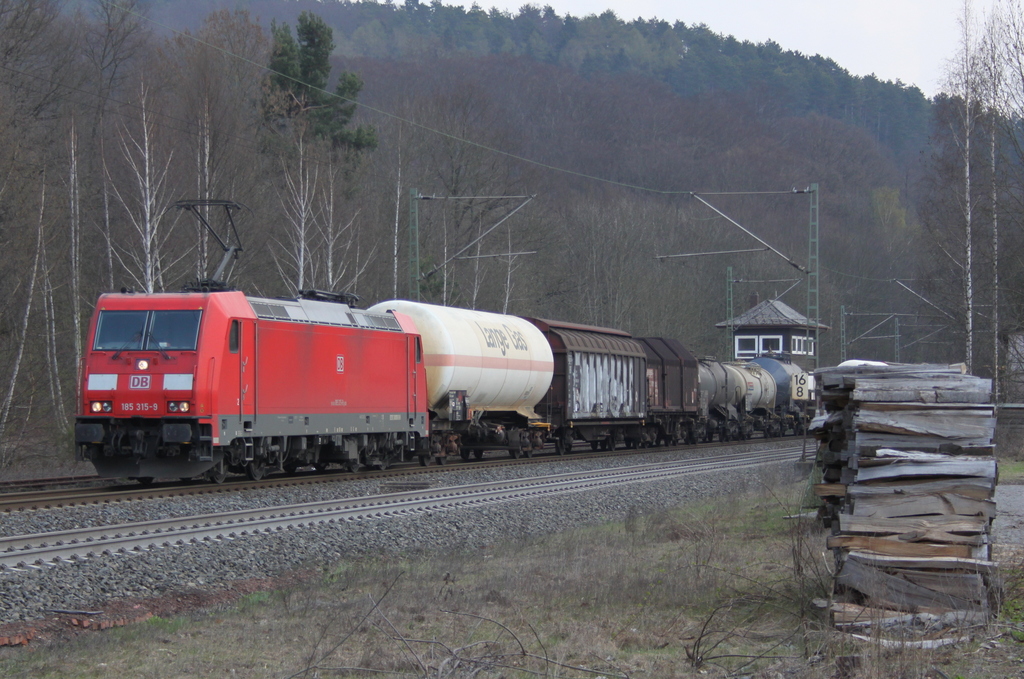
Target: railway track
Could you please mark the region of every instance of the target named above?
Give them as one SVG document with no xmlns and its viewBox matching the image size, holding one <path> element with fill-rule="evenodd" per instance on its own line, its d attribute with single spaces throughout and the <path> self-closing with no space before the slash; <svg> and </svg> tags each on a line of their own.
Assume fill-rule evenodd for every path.
<svg viewBox="0 0 1024 679">
<path fill-rule="evenodd" d="M 101 555 L 138 552 L 209 541 L 231 540 L 253 534 L 289 530 L 317 524 L 358 521 L 517 500 L 533 499 L 553 494 L 576 492 L 621 484 L 647 482 L 700 473 L 757 466 L 800 459 L 802 447 L 795 446 L 776 450 L 740 451 L 713 457 L 691 458 L 669 462 L 551 475 L 508 481 L 472 484 L 453 487 L 406 491 L 366 497 L 341 499 L 177 518 L 0 538 L 0 569 L 36 568 L 62 560 L 87 559 Z"/>
<path fill-rule="evenodd" d="M 134 484 L 98 485 L 69 488 L 42 487 L 21 492 L 0 492 L 0 512 L 63 508 L 85 505 L 95 505 L 142 500 L 164 499 L 172 497 L 209 495 L 239 492 L 252 489 L 296 487 L 356 480 L 403 478 L 416 475 L 445 473 L 450 470 L 539 463 L 584 460 L 635 455 L 640 452 L 700 451 L 721 447 L 721 442 L 685 446 L 645 449 L 641 451 L 626 449 L 611 451 L 589 451 L 559 456 L 553 454 L 529 458 L 492 457 L 464 462 L 460 460 L 449 465 L 422 467 L 415 462 L 402 463 L 383 471 L 302 473 L 286 476 L 274 476 L 255 482 L 240 477 L 222 484 L 176 481 L 145 486 Z M 758 439 L 753 441 L 729 443 L 730 447 L 762 444 L 764 440 Z"/>
</svg>

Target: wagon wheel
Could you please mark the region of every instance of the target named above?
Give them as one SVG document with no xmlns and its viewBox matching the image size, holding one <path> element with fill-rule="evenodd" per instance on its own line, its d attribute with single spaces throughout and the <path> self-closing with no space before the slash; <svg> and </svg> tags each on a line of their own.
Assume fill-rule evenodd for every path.
<svg viewBox="0 0 1024 679">
<path fill-rule="evenodd" d="M 571 428 L 563 432 L 556 440 L 556 451 L 558 455 L 564 455 L 572 452 L 573 442 L 574 437 Z"/>
<path fill-rule="evenodd" d="M 227 474 L 226 466 L 222 458 L 221 461 L 205 472 L 205 477 L 211 482 L 217 484 L 221 484 L 225 481 Z"/>
<path fill-rule="evenodd" d="M 429 457 L 425 455 L 420 455 L 418 457 L 420 465 L 426 467 L 429 463 Z"/>
<path fill-rule="evenodd" d="M 590 442 L 591 450 L 594 451 L 598 451 L 600 446 L 600 441 L 596 440 L 594 440 Z"/>
<path fill-rule="evenodd" d="M 482 460 L 485 452 L 483 449 L 481 449 L 473 451 L 473 455 L 476 460 Z"/>
<path fill-rule="evenodd" d="M 518 459 L 523 455 L 524 449 L 530 445 L 528 438 L 525 432 L 518 428 L 512 428 L 509 432 L 509 453 L 511 458 Z"/>
</svg>

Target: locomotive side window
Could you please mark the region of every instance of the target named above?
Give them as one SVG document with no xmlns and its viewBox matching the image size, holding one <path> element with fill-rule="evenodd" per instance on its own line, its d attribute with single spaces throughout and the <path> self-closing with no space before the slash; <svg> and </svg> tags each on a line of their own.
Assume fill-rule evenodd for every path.
<svg viewBox="0 0 1024 679">
<path fill-rule="evenodd" d="M 97 325 L 95 340 L 93 349 L 97 351 L 113 351 L 136 350 L 141 348 L 148 319 L 148 311 L 110 311 L 101 311 Z"/>
<path fill-rule="evenodd" d="M 239 353 L 240 349 L 240 321 L 236 320 L 232 320 L 229 333 L 229 351 L 232 353 Z"/>
<path fill-rule="evenodd" d="M 422 351 L 421 340 L 418 336 L 415 340 L 415 362 L 418 364 L 422 362 Z"/>
</svg>

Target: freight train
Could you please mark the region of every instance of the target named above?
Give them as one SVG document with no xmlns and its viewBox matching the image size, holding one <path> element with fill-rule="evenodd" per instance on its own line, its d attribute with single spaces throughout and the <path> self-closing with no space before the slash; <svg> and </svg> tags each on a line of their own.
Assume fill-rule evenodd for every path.
<svg viewBox="0 0 1024 679">
<path fill-rule="evenodd" d="M 101 477 L 130 477 L 147 483 L 155 477 L 224 479 L 228 473 L 243 473 L 257 480 L 270 470 L 292 472 L 301 467 L 383 468 L 397 460 L 418 458 L 422 464 L 482 456 L 488 449 L 529 456 L 551 442 L 560 455 L 587 444 L 594 450 L 713 440 L 743 440 L 759 432 L 766 437 L 802 432 L 808 420 L 802 401 L 794 401 L 790 381 L 805 374 L 782 357 L 761 357 L 745 363 L 698 359 L 674 338 L 636 338 L 620 330 L 395 300 L 358 310 L 353 297 L 306 290 L 293 300 L 248 296 L 238 290 L 201 288 L 179 293 L 138 294 L 125 291 L 101 296 L 89 327 L 75 428 L 76 458 L 91 462 Z"/>
</svg>

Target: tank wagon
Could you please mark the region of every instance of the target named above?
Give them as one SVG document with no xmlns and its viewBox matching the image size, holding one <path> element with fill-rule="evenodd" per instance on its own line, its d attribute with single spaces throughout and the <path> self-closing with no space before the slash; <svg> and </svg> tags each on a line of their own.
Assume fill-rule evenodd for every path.
<svg viewBox="0 0 1024 679">
<path fill-rule="evenodd" d="M 763 356 L 749 360 L 751 364 L 760 366 L 771 375 L 777 390 L 776 402 L 770 418 L 771 423 L 766 430 L 768 436 L 780 436 L 790 430 L 797 435 L 802 435 L 814 412 L 808 412 L 809 402 L 796 400 L 793 397 L 792 386 L 794 378 L 807 378 L 806 372 L 783 357 Z"/>
<path fill-rule="evenodd" d="M 368 311 L 382 314 L 394 311 L 412 320 L 421 336 L 427 387 L 426 402 L 430 412 L 430 449 L 417 452 L 423 465 L 432 457 L 442 463 L 450 456 L 481 458 L 486 449 L 506 449 L 513 457 L 530 456 L 544 445 L 550 426 L 535 409 L 551 385 L 554 365 L 552 350 L 545 337 L 534 324 L 513 316 L 399 300 L 376 304 Z"/>
<path fill-rule="evenodd" d="M 230 470 L 259 480 L 269 468 L 292 472 L 300 466 L 386 467 L 429 435 L 421 342 L 413 322 L 399 313 L 361 311 L 342 302 L 347 298 L 309 291 L 301 298 L 286 300 L 249 297 L 238 291 L 166 293 L 101 295 L 89 328 L 75 431 L 77 459 L 91 461 L 100 476 L 150 480 L 154 477 L 190 478 L 202 474 L 219 483 Z"/>
</svg>

